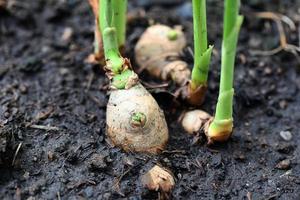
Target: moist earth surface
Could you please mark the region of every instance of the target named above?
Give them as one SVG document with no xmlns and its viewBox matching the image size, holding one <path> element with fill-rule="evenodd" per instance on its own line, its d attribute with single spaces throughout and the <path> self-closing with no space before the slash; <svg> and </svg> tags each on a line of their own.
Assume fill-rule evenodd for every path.
<svg viewBox="0 0 300 200">
<path fill-rule="evenodd" d="M 168 87 L 161 87 L 163 83 L 150 77 L 144 72 L 139 74 L 143 83 L 155 97 L 165 113 L 169 128 L 170 138 L 167 147 L 160 155 L 154 156 L 125 152 L 111 145 L 105 134 L 105 119 L 109 83 L 101 66 L 90 64 L 85 61 L 89 54 L 93 52 L 93 34 L 94 22 L 91 10 L 87 1 L 73 0 L 53 0 L 17 1 L 8 0 L 7 8 L 0 7 L 0 184 L 0 199 L 156 199 L 160 197 L 158 192 L 148 190 L 142 186 L 140 177 L 156 164 L 169 169 L 174 175 L 176 183 L 170 197 L 174 199 L 300 199 L 300 131 L 300 59 L 296 52 L 282 51 L 276 54 L 265 51 L 279 46 L 278 28 L 273 20 L 258 18 L 255 13 L 265 11 L 285 14 L 296 24 L 296 30 L 284 23 L 285 32 L 288 42 L 295 45 L 299 44 L 300 2 L 296 0 L 285 1 L 273 0 L 258 1 L 254 0 L 242 1 L 241 13 L 246 17 L 240 34 L 235 71 L 234 133 L 227 143 L 208 146 L 202 132 L 194 136 L 186 134 L 177 120 L 183 112 L 191 108 L 179 100 L 174 100 L 170 93 L 175 91 L 175 87 L 170 82 Z M 163 23 L 171 26 L 182 25 L 188 40 L 188 46 L 182 54 L 182 58 L 192 66 L 192 55 L 190 49 L 193 49 L 191 2 L 181 0 L 129 1 L 126 55 L 131 59 L 134 69 L 138 69 L 134 61 L 133 49 L 139 37 L 148 26 L 154 23 Z M 218 94 L 220 67 L 220 50 L 222 35 L 222 16 L 223 2 L 219 0 L 212 0 L 207 2 L 209 41 L 214 47 L 206 99 L 201 109 L 213 114 Z"/>
</svg>

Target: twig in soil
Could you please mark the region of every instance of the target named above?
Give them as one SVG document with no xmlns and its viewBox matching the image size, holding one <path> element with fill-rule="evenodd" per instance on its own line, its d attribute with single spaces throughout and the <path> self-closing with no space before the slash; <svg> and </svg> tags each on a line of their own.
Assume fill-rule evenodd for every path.
<svg viewBox="0 0 300 200">
<path fill-rule="evenodd" d="M 161 88 L 165 88 L 169 86 L 169 83 L 155 84 L 156 85 L 148 83 L 143 81 L 141 81 L 144 86 L 148 89 L 154 89 Z"/>
<path fill-rule="evenodd" d="M 300 52 L 300 47 L 297 46 L 292 44 L 288 44 L 287 39 L 282 22 L 286 23 L 292 31 L 296 31 L 296 26 L 294 22 L 288 17 L 284 15 L 276 13 L 270 12 L 257 12 L 259 13 L 254 13 L 254 16 L 260 18 L 273 20 L 276 24 L 279 34 L 279 36 L 280 46 L 275 48 L 275 49 L 264 51 L 250 51 L 255 55 L 270 56 L 278 53 L 282 50 L 293 53 L 300 61 L 300 59 L 298 55 L 297 52 Z"/>
<path fill-rule="evenodd" d="M 38 121 L 42 119 L 43 121 L 43 119 L 47 119 L 52 112 L 53 114 L 54 108 L 52 106 L 50 107 L 45 111 L 43 112 L 39 112 L 36 117 L 35 120 L 36 121 Z"/>
<path fill-rule="evenodd" d="M 94 74 L 93 72 L 89 77 L 88 80 L 87 87 L 85 91 L 86 92 L 88 92 L 90 89 L 92 83 L 95 75 Z"/>
<path fill-rule="evenodd" d="M 38 125 L 34 124 L 29 126 L 30 128 L 39 129 L 40 129 L 48 131 L 59 131 L 59 128 L 54 126 L 46 125 L 48 126 L 42 125 Z"/>
<path fill-rule="evenodd" d="M 18 186 L 16 189 L 15 198 L 17 200 L 21 200 L 21 190 Z"/>
<path fill-rule="evenodd" d="M 248 200 L 252 200 L 252 193 L 251 192 L 247 192 L 247 196 L 246 194 Z"/>
<path fill-rule="evenodd" d="M 186 154 L 186 151 L 184 150 L 169 150 L 171 151 L 167 150 L 163 150 L 165 151 L 162 151 L 162 153 L 171 154 Z"/>
<path fill-rule="evenodd" d="M 298 30 L 298 45 L 300 48 L 300 25 L 299 23 Z"/>
<path fill-rule="evenodd" d="M 206 148 L 209 149 L 207 150 L 213 153 L 219 153 L 221 151 L 214 149 L 210 148 Z"/>
<path fill-rule="evenodd" d="M 61 200 L 60 193 L 58 190 L 57 195 L 58 200 Z"/>
<path fill-rule="evenodd" d="M 132 169 L 132 168 L 135 166 L 131 167 L 125 171 L 122 175 L 118 177 L 113 186 L 113 187 L 117 193 L 121 195 L 123 197 L 125 197 L 125 193 L 124 195 L 120 190 L 120 186 L 119 184 L 123 177 L 129 173 Z"/>
<path fill-rule="evenodd" d="M 285 23 L 289 26 L 291 30 L 295 31 L 296 30 L 296 26 L 295 24 L 288 16 L 280 14 L 281 13 L 267 12 L 258 12 L 253 14 L 256 15 L 254 16 L 261 18 L 276 20 L 277 20 L 281 21 Z"/>
<path fill-rule="evenodd" d="M 22 142 L 20 143 L 19 144 L 16 150 L 12 161 L 12 165 L 10 166 L 14 166 L 16 158 L 21 148 L 22 144 Z"/>
<path fill-rule="evenodd" d="M 105 106 L 98 98 L 90 94 L 88 94 L 88 96 L 93 102 L 97 104 L 99 108 L 104 108 Z"/>
</svg>

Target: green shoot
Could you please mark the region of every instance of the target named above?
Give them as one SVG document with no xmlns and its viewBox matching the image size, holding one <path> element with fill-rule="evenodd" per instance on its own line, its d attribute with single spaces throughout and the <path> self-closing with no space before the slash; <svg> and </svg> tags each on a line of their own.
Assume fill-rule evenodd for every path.
<svg viewBox="0 0 300 200">
<path fill-rule="evenodd" d="M 99 10 L 99 15 L 100 27 L 103 39 L 104 54 L 106 61 L 106 68 L 112 72 L 113 79 L 112 84 L 114 88 L 121 89 L 125 89 L 127 84 L 128 80 L 135 76 L 133 72 L 125 67 L 125 59 L 121 55 L 119 51 L 120 43 L 125 41 L 125 25 L 126 27 L 125 20 L 125 16 L 120 14 L 126 11 L 127 0 L 99 0 L 100 7 Z"/>
<path fill-rule="evenodd" d="M 192 72 L 191 83 L 191 88 L 192 90 L 196 90 L 199 86 L 204 85 L 206 85 L 207 81 L 208 74 L 210 61 L 212 50 L 213 47 L 211 46 L 208 47 L 207 40 L 207 36 L 206 13 L 206 0 L 194 0 L 192 1 L 193 5 L 193 17 L 194 39 L 194 64 Z"/>
<path fill-rule="evenodd" d="M 216 109 L 215 117 L 213 121 L 210 125 L 208 132 L 208 136 L 211 141 L 223 141 L 227 140 L 230 136 L 232 132 L 233 126 L 233 119 L 232 115 L 233 105 L 233 98 L 234 92 L 233 87 L 234 65 L 236 53 L 236 50 L 240 28 L 243 21 L 243 16 L 239 15 L 240 0 L 225 0 L 224 25 L 222 47 L 221 74 L 220 87 L 218 101 Z"/>
<path fill-rule="evenodd" d="M 114 10 L 114 19 L 113 17 L 114 23 L 114 27 L 116 27 L 117 37 L 119 48 L 124 46 L 125 45 L 126 33 L 126 20 L 127 4 L 127 0 L 112 0 L 112 6 Z"/>
</svg>

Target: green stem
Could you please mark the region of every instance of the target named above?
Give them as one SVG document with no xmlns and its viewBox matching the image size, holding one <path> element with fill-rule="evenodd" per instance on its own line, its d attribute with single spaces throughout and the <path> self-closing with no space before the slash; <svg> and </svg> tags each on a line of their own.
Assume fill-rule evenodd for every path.
<svg viewBox="0 0 300 200">
<path fill-rule="evenodd" d="M 106 61 L 106 66 L 109 70 L 113 72 L 112 82 L 111 83 L 114 88 L 121 89 L 125 89 L 135 84 L 137 79 L 137 75 L 131 70 L 124 67 L 125 63 L 125 59 L 121 55 L 119 51 L 120 44 L 118 41 L 120 38 L 124 43 L 125 39 L 125 25 L 126 19 L 124 15 L 126 14 L 126 10 L 127 0 L 99 0 L 100 5 L 99 14 L 100 27 L 102 35 L 103 41 L 104 53 Z"/>
<path fill-rule="evenodd" d="M 194 34 L 194 38 L 195 46 L 194 44 L 195 57 L 199 57 L 206 51 L 207 47 L 207 34 L 206 15 L 206 0 L 194 0 L 192 1 L 193 5 L 193 22 Z"/>
<path fill-rule="evenodd" d="M 192 84 L 195 88 L 203 84 L 206 84 L 207 80 L 212 49 L 212 45 L 208 47 L 207 40 L 207 25 L 206 18 L 206 0 L 194 0 L 192 1 L 193 5 L 193 17 L 194 39 L 194 64 L 192 72 Z"/>
<path fill-rule="evenodd" d="M 114 0 L 99 0 L 99 17 L 100 27 L 103 39 L 104 53 L 107 63 L 110 63 L 107 66 L 113 73 L 118 74 L 122 72 L 122 68 L 124 60 L 121 56 L 119 52 L 119 47 L 117 39 L 117 30 L 115 27 L 113 22 L 115 18 L 115 15 L 112 2 Z"/>
<path fill-rule="evenodd" d="M 239 32 L 243 19 L 243 17 L 238 14 L 239 12 L 240 0 L 225 0 L 224 25 L 223 38 L 222 45 L 221 76 L 218 102 L 217 104 L 215 117 L 213 123 L 211 124 L 211 128 L 216 130 L 218 129 L 222 129 L 223 122 L 227 122 L 232 124 L 233 96 L 234 92 L 233 88 L 234 66 L 237 45 Z"/>
<path fill-rule="evenodd" d="M 216 110 L 216 114 L 215 118 L 216 120 L 227 119 L 232 119 L 232 111 L 233 89 L 234 65 L 235 60 L 237 43 L 238 39 L 239 31 L 244 17 L 238 15 L 239 9 L 239 4 L 240 4 L 239 0 L 225 0 L 224 26 L 223 39 L 222 45 L 221 68 L 220 88 L 219 93 L 219 98 Z"/>
<path fill-rule="evenodd" d="M 127 4 L 127 0 L 112 0 L 112 4 L 114 11 L 113 9 L 114 15 L 114 26 L 115 26 L 117 30 L 117 38 L 119 47 L 121 47 L 125 45 L 126 33 L 126 20 Z"/>
<path fill-rule="evenodd" d="M 123 68 L 124 59 L 122 57 L 119 52 L 119 49 L 117 44 L 116 35 L 116 29 L 113 27 L 106 27 L 103 31 L 103 39 L 104 53 L 107 65 L 107 66 L 114 74 L 118 74 L 122 72 Z"/>
</svg>

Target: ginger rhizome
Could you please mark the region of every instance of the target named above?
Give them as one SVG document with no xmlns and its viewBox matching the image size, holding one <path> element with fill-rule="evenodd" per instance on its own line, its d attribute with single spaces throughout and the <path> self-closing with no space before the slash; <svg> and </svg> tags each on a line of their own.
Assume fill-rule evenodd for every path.
<svg viewBox="0 0 300 200">
<path fill-rule="evenodd" d="M 106 124 L 107 122 L 107 134 L 113 144 L 122 148 L 127 151 L 154 153 L 160 152 L 165 146 L 168 140 L 168 130 L 164 114 L 151 94 L 139 83 L 139 79 L 137 75 L 132 69 L 130 62 L 120 54 L 119 48 L 124 38 L 125 32 L 122 32 L 124 24 L 123 19 L 118 18 L 116 15 L 124 16 L 125 9 L 118 8 L 122 0 L 101 0 L 100 9 L 100 31 L 102 35 L 105 59 L 106 63 L 105 68 L 108 77 L 111 81 L 111 92 L 107 107 Z"/>
<path fill-rule="evenodd" d="M 186 39 L 180 27 L 171 28 L 165 25 L 158 24 L 148 27 L 142 35 L 136 45 L 135 50 L 135 57 L 136 61 L 140 68 L 147 71 L 151 75 L 162 80 L 167 80 L 172 79 L 177 85 L 183 85 L 189 78 L 191 73 L 186 62 L 182 61 L 179 56 L 181 52 L 186 45 Z"/>
</svg>

